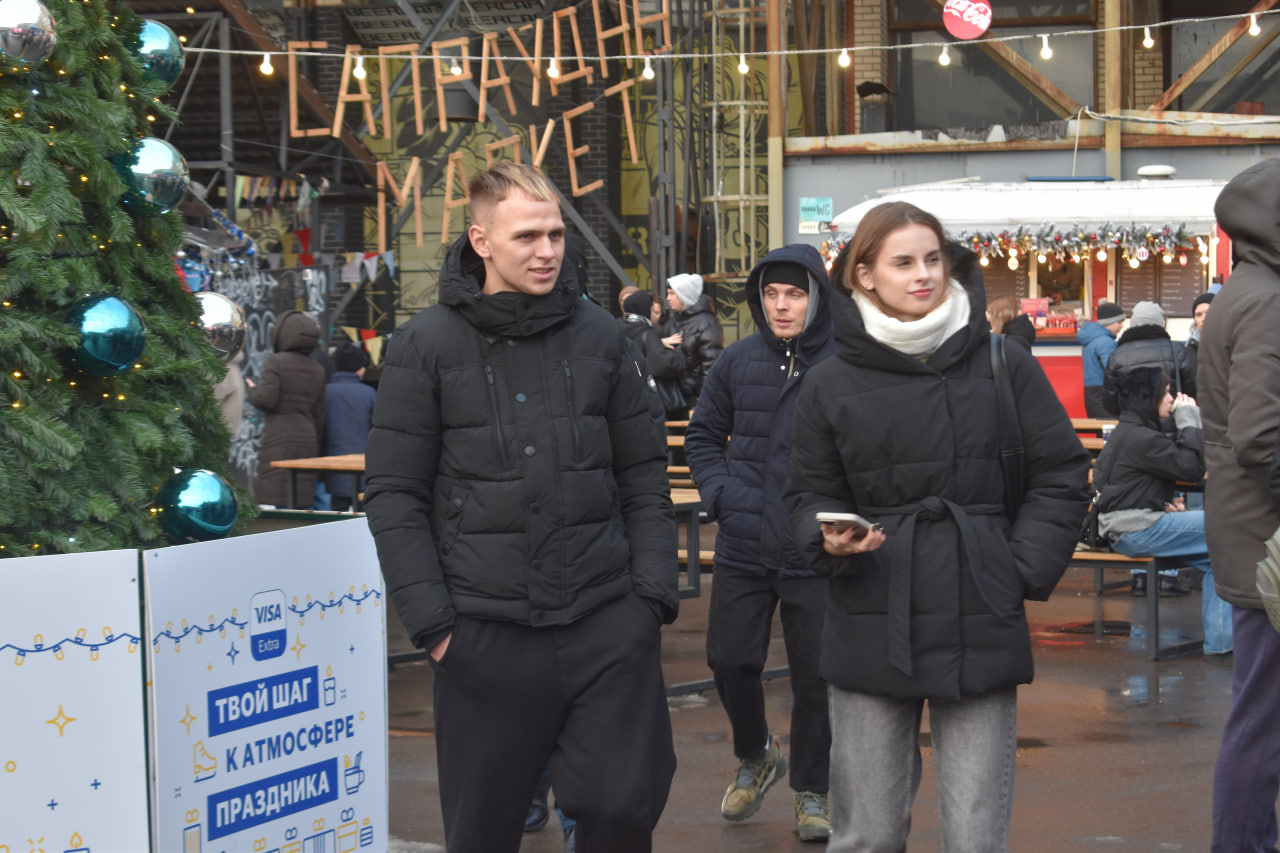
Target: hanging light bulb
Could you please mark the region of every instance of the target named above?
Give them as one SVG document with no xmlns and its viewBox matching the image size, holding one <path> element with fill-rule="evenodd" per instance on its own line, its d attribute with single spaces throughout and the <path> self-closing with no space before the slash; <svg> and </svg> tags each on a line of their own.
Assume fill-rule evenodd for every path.
<svg viewBox="0 0 1280 853">
<path fill-rule="evenodd" d="M 1200 261 L 1202 265 L 1207 265 L 1209 262 L 1209 256 L 1206 254 L 1202 254 L 1200 257 Z"/>
<path fill-rule="evenodd" d="M 654 80 L 655 74 L 651 62 L 650 57 L 646 56 L 644 59 L 644 67 L 642 73 L 643 78 L 647 80 Z"/>
<path fill-rule="evenodd" d="M 1107 261 L 1107 251 L 1103 248 L 1099 248 L 1097 251 L 1096 257 L 1098 261 Z"/>
<path fill-rule="evenodd" d="M 849 68 L 851 61 L 847 47 L 842 49 L 838 59 L 839 66 L 843 68 Z"/>
<path fill-rule="evenodd" d="M 462 76 L 463 70 L 458 58 L 456 55 L 452 57 L 450 68 L 450 73 L 454 76 Z"/>
<path fill-rule="evenodd" d="M 1007 265 L 1010 270 L 1016 270 L 1019 266 L 1019 262 L 1016 256 L 1011 255 L 1008 260 Z"/>
<path fill-rule="evenodd" d="M 985 267 L 989 265 L 989 260 L 987 256 L 984 255 L 980 257 L 979 262 L 981 266 Z"/>
<path fill-rule="evenodd" d="M 270 75 L 274 73 L 274 68 L 271 62 L 271 53 L 265 53 L 263 57 L 262 62 L 259 67 L 260 72 L 264 75 Z"/>
<path fill-rule="evenodd" d="M 551 78 L 557 78 L 560 73 L 558 65 L 558 61 L 556 57 L 551 57 L 548 63 L 547 75 Z"/>
<path fill-rule="evenodd" d="M 1255 37 L 1261 34 L 1261 29 L 1257 21 L 1257 14 L 1250 14 L 1250 25 L 1248 29 L 1249 35 Z"/>
<path fill-rule="evenodd" d="M 944 44 L 941 52 L 938 58 L 938 63 L 944 67 L 950 65 L 951 59 L 948 50 L 948 46 Z"/>
<path fill-rule="evenodd" d="M 1043 252 L 1039 252 L 1037 256 L 1037 260 L 1039 264 L 1045 264 L 1047 261 L 1047 255 Z"/>
<path fill-rule="evenodd" d="M 745 54 L 740 54 L 740 60 L 737 68 L 740 73 L 744 75 L 748 73 L 750 69 L 745 57 Z"/>
<path fill-rule="evenodd" d="M 1144 37 L 1142 43 L 1143 47 L 1148 50 L 1154 47 L 1154 40 L 1151 32 L 1150 27 L 1144 26 L 1143 30 L 1144 32 Z"/>
<path fill-rule="evenodd" d="M 356 59 L 355 67 L 352 75 L 357 79 L 362 80 L 366 78 L 367 73 L 364 67 L 364 62 L 363 55 L 359 55 Z"/>
<path fill-rule="evenodd" d="M 1041 34 L 1042 44 L 1040 55 L 1043 59 L 1047 60 L 1051 59 L 1053 55 L 1053 51 L 1049 43 L 1049 38 L 1047 34 Z"/>
<path fill-rule="evenodd" d="M 1164 254 L 1162 257 L 1163 263 L 1168 264 L 1172 262 L 1173 258 L 1172 254 Z"/>
<path fill-rule="evenodd" d="M 1140 264 L 1139 260 L 1135 257 L 1131 257 L 1128 262 L 1129 266 L 1133 269 L 1137 269 Z"/>
</svg>

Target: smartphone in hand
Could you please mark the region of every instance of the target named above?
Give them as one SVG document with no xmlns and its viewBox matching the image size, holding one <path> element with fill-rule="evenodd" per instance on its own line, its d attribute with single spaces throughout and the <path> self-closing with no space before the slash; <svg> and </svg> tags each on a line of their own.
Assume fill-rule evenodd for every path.
<svg viewBox="0 0 1280 853">
<path fill-rule="evenodd" d="M 856 513 L 832 512 L 818 512 L 815 519 L 821 523 L 829 524 L 839 530 L 854 528 L 858 538 L 872 531 L 876 526 Z"/>
</svg>

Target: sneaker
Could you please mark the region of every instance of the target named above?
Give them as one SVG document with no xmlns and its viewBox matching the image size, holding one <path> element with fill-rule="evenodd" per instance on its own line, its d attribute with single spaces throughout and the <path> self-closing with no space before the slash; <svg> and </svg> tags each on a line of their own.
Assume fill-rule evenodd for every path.
<svg viewBox="0 0 1280 853">
<path fill-rule="evenodd" d="M 735 780 L 727 789 L 722 801 L 721 812 L 724 818 L 731 821 L 739 821 L 747 819 L 758 811 L 766 791 L 776 782 L 785 776 L 788 764 L 775 739 L 770 735 L 769 747 L 760 759 L 741 761 Z"/>
<path fill-rule="evenodd" d="M 827 794 L 803 791 L 795 793 L 795 822 L 794 831 L 801 841 L 827 841 L 831 834 L 831 828 Z"/>
</svg>

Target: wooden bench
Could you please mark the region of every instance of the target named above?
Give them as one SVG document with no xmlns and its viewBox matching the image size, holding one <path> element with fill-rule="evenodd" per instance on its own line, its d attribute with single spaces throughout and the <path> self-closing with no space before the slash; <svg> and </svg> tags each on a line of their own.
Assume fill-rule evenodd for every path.
<svg viewBox="0 0 1280 853">
<path fill-rule="evenodd" d="M 696 488 L 696 485 L 692 478 L 689 466 L 685 465 L 667 465 L 667 472 L 669 480 L 669 485 L 673 488 Z"/>
<path fill-rule="evenodd" d="M 714 562 L 715 550 L 699 550 L 699 564 L 703 566 L 711 566 Z M 688 551 L 685 549 L 677 549 L 677 560 L 679 565 L 683 567 L 687 566 L 688 560 Z"/>
<path fill-rule="evenodd" d="M 1145 568 L 1147 577 L 1146 614 L 1146 637 L 1145 642 L 1148 659 L 1154 661 L 1163 660 L 1200 651 L 1204 645 L 1201 640 L 1173 644 L 1165 646 L 1160 645 L 1159 616 L 1159 599 L 1160 569 L 1169 567 L 1163 560 L 1159 566 L 1154 558 L 1136 558 L 1110 551 L 1076 550 L 1069 565 L 1094 569 L 1094 593 L 1100 595 L 1109 590 L 1130 587 L 1131 580 L 1104 582 L 1103 572 L 1109 569 L 1121 569 L 1128 572 L 1136 568 Z"/>
</svg>

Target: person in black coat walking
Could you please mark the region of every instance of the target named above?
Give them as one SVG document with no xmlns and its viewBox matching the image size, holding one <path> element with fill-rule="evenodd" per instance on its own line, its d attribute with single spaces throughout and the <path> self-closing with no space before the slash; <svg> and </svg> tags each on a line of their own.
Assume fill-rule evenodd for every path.
<svg viewBox="0 0 1280 853">
<path fill-rule="evenodd" d="M 787 773 L 788 763 L 767 725 L 761 676 L 767 656 L 773 613 L 780 603 L 793 700 L 791 723 L 791 785 L 794 790 L 795 832 L 805 841 L 825 839 L 830 833 L 827 803 L 830 736 L 825 686 L 817 674 L 825 599 L 825 581 L 810 568 L 794 545 L 781 495 L 791 447 L 791 426 L 799 391 L 810 370 L 834 352 L 826 271 L 820 255 L 812 246 L 797 244 L 770 251 L 749 273 L 745 297 L 758 331 L 728 347 L 710 371 L 686 433 L 685 451 L 709 519 L 719 522 L 707 638 L 708 663 L 733 731 L 733 746 L 740 765 L 721 803 L 722 816 L 736 822 L 757 812 L 767 788 Z"/>
<path fill-rule="evenodd" d="M 650 374 L 659 386 L 659 394 L 662 399 L 666 418 L 670 420 L 682 420 L 688 417 L 688 410 L 684 403 L 680 382 L 686 366 L 684 352 L 677 346 L 667 346 L 652 322 L 653 296 L 647 291 L 637 290 L 629 295 L 623 302 L 624 315 L 618 321 L 623 333 L 636 347 L 644 357 Z"/>
<path fill-rule="evenodd" d="M 362 381 L 369 358 L 362 347 L 349 341 L 340 345 L 334 355 L 335 371 L 326 387 L 325 408 L 325 455 L 364 454 L 377 394 L 376 390 Z M 331 508 L 335 511 L 345 512 L 352 507 L 355 497 L 363 488 L 363 480 L 353 474 L 330 472 L 326 477 L 326 486 L 331 499 Z"/>
<path fill-rule="evenodd" d="M 820 674 L 829 684 L 832 742 L 830 850 L 905 850 L 920 762 L 918 735 L 924 702 L 928 702 L 942 813 L 942 845 L 947 850 L 1002 851 L 1007 847 L 1016 752 L 1016 686 L 1031 681 L 1033 666 L 1024 599 L 1046 599 L 1069 564 L 1086 506 L 1089 459 L 1044 373 L 1029 352 L 1015 345 L 1004 349 L 1025 453 L 1025 485 L 1012 518 L 1008 517 L 985 301 L 950 277 L 938 219 L 908 203 L 892 202 L 871 209 L 857 227 L 844 273 L 832 311 L 838 353 L 809 372 L 797 403 L 786 492 L 795 538 L 807 562 L 829 578 Z M 866 531 L 818 523 L 817 512 L 857 513 L 883 528 Z"/>
<path fill-rule="evenodd" d="M 469 181 L 471 227 L 449 250 L 439 281 L 439 302 L 411 320 L 392 337 L 384 364 L 366 458 L 366 509 L 390 599 L 415 646 L 427 650 L 432 663 L 439 791 L 449 853 L 516 853 L 529 806 L 542 771 L 550 766 L 560 806 L 577 821 L 575 842 L 579 850 L 646 853 L 669 791 L 676 761 L 660 661 L 660 625 L 673 621 L 678 609 L 676 527 L 666 472 L 666 442 L 661 410 L 612 314 L 579 295 L 580 268 L 565 258 L 565 232 L 555 186 L 534 167 L 504 161 Z"/>
<path fill-rule="evenodd" d="M 1141 366 L 1159 367 L 1171 379 L 1175 393 L 1194 397 L 1196 393 L 1196 379 L 1194 370 L 1181 342 L 1173 342 L 1165 328 L 1166 317 L 1163 308 L 1155 302 L 1143 301 L 1135 305 L 1130 317 L 1129 326 L 1118 338 L 1115 350 L 1109 356 L 1104 377 L 1103 401 L 1108 412 L 1116 417 L 1121 411 L 1115 387 L 1117 378 L 1125 372 Z"/>
<path fill-rule="evenodd" d="M 712 309 L 709 297 L 703 292 L 703 278 L 696 274 L 679 274 L 668 279 L 666 298 L 671 310 L 671 317 L 666 326 L 667 334 L 679 333 L 682 337 L 680 345 L 686 360 L 686 368 L 682 380 L 682 387 L 688 406 L 695 407 L 710 368 L 723 351 L 723 331 Z"/>
</svg>

